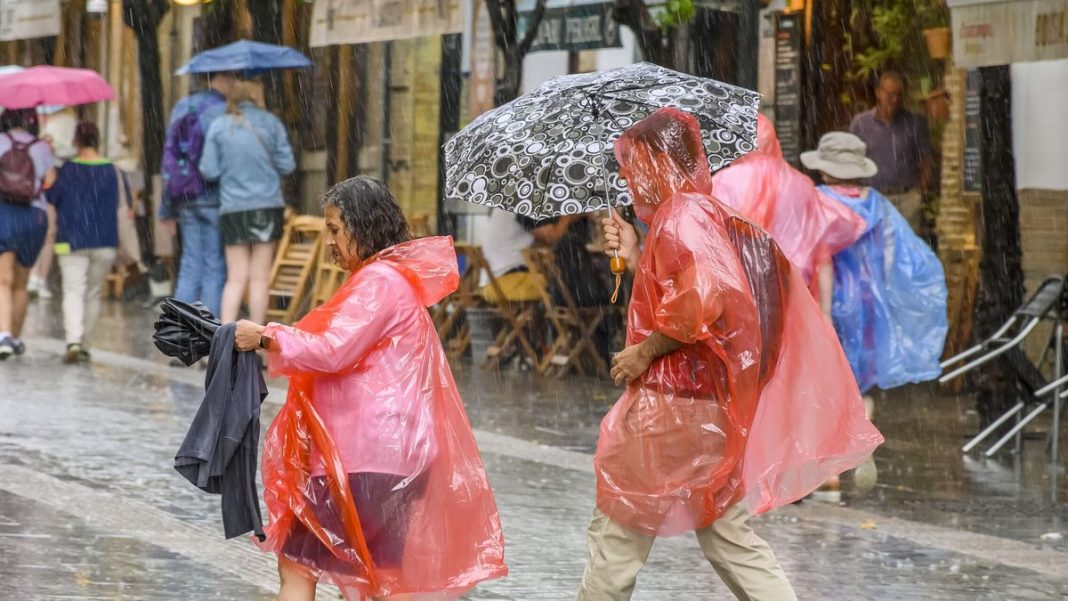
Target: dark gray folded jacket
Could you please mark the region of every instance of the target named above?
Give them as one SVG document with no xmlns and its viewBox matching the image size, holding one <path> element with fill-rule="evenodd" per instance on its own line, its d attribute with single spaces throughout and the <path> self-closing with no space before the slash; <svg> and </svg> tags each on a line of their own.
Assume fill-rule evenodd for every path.
<svg viewBox="0 0 1068 601">
<path fill-rule="evenodd" d="M 264 540 L 256 482 L 260 405 L 268 392 L 256 352 L 237 352 L 234 347 L 236 324 L 230 323 L 219 327 L 212 340 L 207 369 L 204 399 L 175 458 L 175 469 L 202 491 L 222 495 L 222 513 L 225 535 L 228 539 L 253 531 L 260 540 Z"/>
</svg>

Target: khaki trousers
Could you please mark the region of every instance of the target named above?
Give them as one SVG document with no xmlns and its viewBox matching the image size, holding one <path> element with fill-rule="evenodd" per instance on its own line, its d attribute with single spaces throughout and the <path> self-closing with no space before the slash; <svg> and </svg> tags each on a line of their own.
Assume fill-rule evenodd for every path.
<svg viewBox="0 0 1068 601">
<path fill-rule="evenodd" d="M 720 577 L 739 601 L 797 601 L 796 595 L 771 549 L 748 525 L 749 514 L 741 505 L 735 505 L 711 525 L 695 532 L 702 551 Z M 610 519 L 596 508 L 588 530 L 588 560 L 576 601 L 626 601 L 631 598 L 638 573 L 644 565 L 656 538 L 633 531 Z"/>
<path fill-rule="evenodd" d="M 912 228 L 915 233 L 922 234 L 924 227 L 922 208 L 922 196 L 917 188 L 913 188 L 897 194 L 887 194 L 886 196 L 906 220 Z"/>
<path fill-rule="evenodd" d="M 68 255 L 57 256 L 57 260 L 61 271 L 63 296 L 62 305 L 66 344 L 84 344 L 86 331 L 91 329 L 96 320 L 100 310 L 102 290 L 105 279 L 115 262 L 116 256 L 116 248 L 97 248 L 71 251 Z"/>
</svg>

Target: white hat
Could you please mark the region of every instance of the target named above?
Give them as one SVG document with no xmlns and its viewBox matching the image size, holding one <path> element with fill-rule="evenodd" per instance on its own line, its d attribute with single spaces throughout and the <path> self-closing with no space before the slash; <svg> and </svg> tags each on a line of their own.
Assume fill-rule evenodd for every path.
<svg viewBox="0 0 1068 601">
<path fill-rule="evenodd" d="M 858 137 L 848 132 L 829 132 L 821 137 L 817 150 L 805 152 L 800 155 L 801 162 L 806 168 L 821 171 L 839 180 L 849 180 L 870 178 L 878 172 L 878 167 L 872 160 L 866 157 L 866 144 Z"/>
</svg>

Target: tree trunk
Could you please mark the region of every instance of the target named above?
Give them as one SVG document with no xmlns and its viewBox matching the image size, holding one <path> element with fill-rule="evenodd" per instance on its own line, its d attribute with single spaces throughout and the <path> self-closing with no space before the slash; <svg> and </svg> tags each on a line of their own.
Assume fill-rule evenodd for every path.
<svg viewBox="0 0 1068 601">
<path fill-rule="evenodd" d="M 529 20 L 529 29 L 524 33 L 524 37 L 520 40 L 518 34 L 516 0 L 485 0 L 487 10 L 494 36 L 495 45 L 504 64 L 495 83 L 494 98 L 495 106 L 499 106 L 517 98 L 521 91 L 522 85 L 523 63 L 526 55 L 532 46 L 545 13 L 546 0 L 537 0 L 534 11 Z"/>
<path fill-rule="evenodd" d="M 123 20 L 134 32 L 138 42 L 139 68 L 141 88 L 141 102 L 145 183 L 144 196 L 147 215 L 155 215 L 155 208 L 152 204 L 153 194 L 153 176 L 159 173 L 165 132 L 165 125 L 162 101 L 162 84 L 160 68 L 160 57 L 157 31 L 162 18 L 169 8 L 168 0 L 123 0 Z M 143 248 L 153 249 L 151 228 L 146 233 Z"/>
<path fill-rule="evenodd" d="M 650 14 L 644 0 L 616 0 L 611 17 L 621 24 L 631 29 L 635 36 L 644 59 L 648 61 L 665 67 L 674 69 L 676 65 L 676 54 L 673 42 L 677 27 L 673 27 L 668 32 L 663 32 Z"/>
<path fill-rule="evenodd" d="M 500 106 L 517 98 L 520 94 L 522 87 L 522 80 L 524 56 L 519 55 L 514 46 L 502 51 L 504 67 L 496 82 L 494 92 L 494 106 Z"/>
<path fill-rule="evenodd" d="M 234 14 L 234 0 L 222 1 L 217 1 L 207 7 L 197 20 L 194 29 L 194 54 L 232 42 L 235 38 L 236 20 Z M 264 0 L 255 0 L 256 4 Z"/>
<path fill-rule="evenodd" d="M 983 340 L 1008 319 L 1023 300 L 1022 257 L 1019 224 L 1019 207 L 1016 191 L 1014 158 L 1012 153 L 1011 82 L 1009 66 L 981 67 L 980 108 L 982 254 L 980 265 L 980 281 L 975 314 L 975 334 Z M 984 425 L 990 423 L 1017 401 L 1034 383 L 1028 369 L 1029 364 L 1020 350 L 998 358 L 991 367 L 979 371 L 977 407 Z"/>
</svg>

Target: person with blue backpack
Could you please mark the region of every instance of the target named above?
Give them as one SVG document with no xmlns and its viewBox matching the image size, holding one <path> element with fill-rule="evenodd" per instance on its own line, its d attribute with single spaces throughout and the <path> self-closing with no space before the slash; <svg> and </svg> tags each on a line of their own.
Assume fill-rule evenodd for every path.
<svg viewBox="0 0 1068 601">
<path fill-rule="evenodd" d="M 219 185 L 206 180 L 198 169 L 207 133 L 212 123 L 226 112 L 226 95 L 237 81 L 233 73 L 211 73 L 209 77 L 209 88 L 181 99 L 172 110 L 166 136 L 161 170 L 164 182 L 164 192 L 159 214 L 161 222 L 173 233 L 179 228 L 182 242 L 181 255 L 174 297 L 185 302 L 202 301 L 214 315 L 220 315 L 223 289 L 226 279 L 226 268 L 219 226 Z"/>
</svg>

